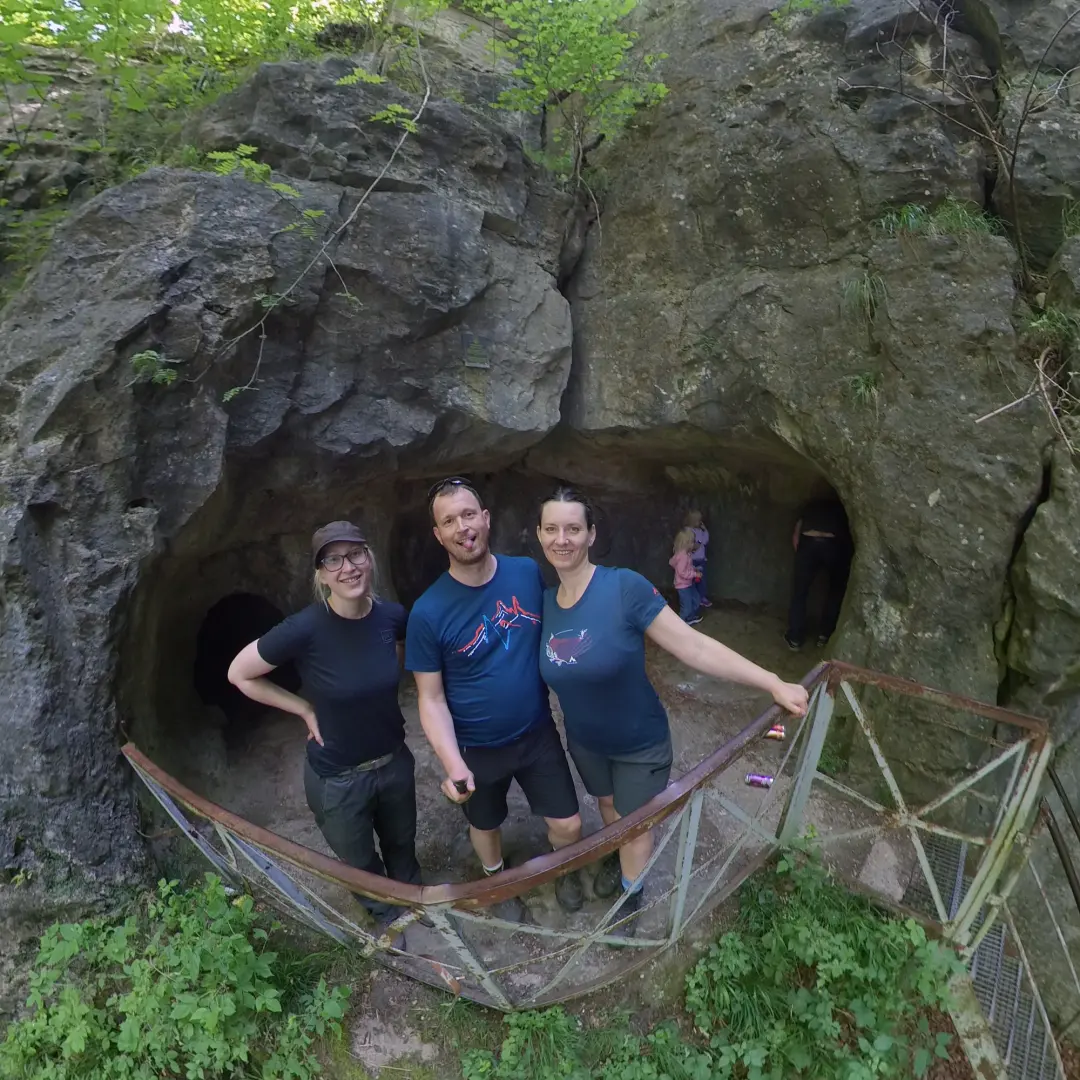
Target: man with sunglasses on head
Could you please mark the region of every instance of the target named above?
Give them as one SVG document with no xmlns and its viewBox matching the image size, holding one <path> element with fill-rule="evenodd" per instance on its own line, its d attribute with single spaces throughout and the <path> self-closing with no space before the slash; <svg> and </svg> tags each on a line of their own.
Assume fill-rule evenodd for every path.
<svg viewBox="0 0 1080 1080">
<path fill-rule="evenodd" d="M 470 827 L 470 838 L 487 876 L 504 869 L 500 828 L 507 815 L 507 792 L 516 778 L 533 811 L 545 819 L 550 843 L 555 850 L 581 839 L 581 825 L 575 788 L 539 669 L 544 580 L 538 566 L 532 558 L 495 555 L 489 550 L 490 516 L 476 488 L 465 478 L 451 477 L 436 483 L 427 494 L 434 535 L 449 557 L 449 568 L 416 602 L 408 620 L 405 667 L 415 675 L 422 726 L 446 773 L 441 789 L 450 800 L 462 806 Z M 584 902 L 579 874 L 574 871 L 556 880 L 556 898 L 565 911 L 578 911 Z"/>
</svg>

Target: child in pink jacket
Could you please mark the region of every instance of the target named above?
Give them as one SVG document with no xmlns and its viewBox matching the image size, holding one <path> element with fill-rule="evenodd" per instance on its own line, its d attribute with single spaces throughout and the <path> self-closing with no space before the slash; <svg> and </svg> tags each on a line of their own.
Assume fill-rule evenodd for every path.
<svg viewBox="0 0 1080 1080">
<path fill-rule="evenodd" d="M 697 544 L 692 528 L 683 528 L 675 537 L 673 555 L 669 561 L 674 571 L 674 584 L 679 596 L 680 606 L 680 617 L 691 626 L 701 621 L 699 592 L 696 584 L 701 572 L 694 565 L 692 556 Z"/>
</svg>

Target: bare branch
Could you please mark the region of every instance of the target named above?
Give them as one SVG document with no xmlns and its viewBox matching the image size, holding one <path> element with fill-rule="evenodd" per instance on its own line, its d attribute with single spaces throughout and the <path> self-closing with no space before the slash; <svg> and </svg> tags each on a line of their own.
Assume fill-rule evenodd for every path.
<svg viewBox="0 0 1080 1080">
<path fill-rule="evenodd" d="M 995 417 L 1018 406 L 1037 394 L 1036 381 L 1033 381 L 1031 389 L 1022 396 L 1007 404 L 995 410 L 976 419 L 974 422 L 978 424 Z"/>
<path fill-rule="evenodd" d="M 356 205 L 345 220 L 322 244 L 319 249 L 293 281 L 282 293 L 276 295 L 273 302 L 256 323 L 220 347 L 217 356 L 239 344 L 243 339 L 256 332 L 260 333 L 260 343 L 255 365 L 248 381 L 239 387 L 239 392 L 252 389 L 258 379 L 267 338 L 266 325 L 270 316 L 299 286 L 318 263 L 336 243 L 353 223 L 380 182 L 386 175 L 411 133 L 407 127 L 398 140 L 380 171 L 364 191 Z M 411 119 L 411 125 L 415 125 L 421 118 L 430 100 L 432 89 L 422 54 L 419 31 L 414 25 L 417 53 L 425 88 L 421 103 Z"/>
<path fill-rule="evenodd" d="M 926 101 L 900 89 L 877 84 L 853 84 L 842 78 L 839 79 L 842 89 L 854 91 L 869 90 L 894 94 L 916 103 L 939 116 L 948 122 L 957 126 L 986 141 L 996 149 L 1003 151 L 1009 150 L 1007 146 L 999 141 L 994 135 L 977 129 L 954 118 L 944 111 Z"/>
</svg>

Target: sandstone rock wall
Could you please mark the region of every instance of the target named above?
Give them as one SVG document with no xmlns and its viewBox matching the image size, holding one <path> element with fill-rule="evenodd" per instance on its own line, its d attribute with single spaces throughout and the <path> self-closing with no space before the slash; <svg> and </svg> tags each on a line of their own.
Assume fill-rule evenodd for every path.
<svg viewBox="0 0 1080 1080">
<path fill-rule="evenodd" d="M 300 193 L 296 201 L 240 178 L 157 168 L 75 211 L 33 278 L 4 312 L 0 383 L 3 498 L 0 502 L 0 569 L 5 616 L 0 640 L 3 734 L 0 744 L 0 865 L 30 884 L 0 890 L 0 936 L 11 949 L 69 904 L 84 909 L 143 870 L 131 781 L 117 748 L 132 733 L 175 752 L 179 772 L 213 761 L 212 750 L 179 726 L 156 737 L 155 711 L 164 704 L 175 717 L 194 697 L 189 681 L 195 637 L 207 601 L 249 583 L 287 607 L 302 600 L 311 522 L 330 516 L 357 516 L 386 548 L 395 479 L 512 460 L 556 425 L 570 362 L 571 316 L 554 280 L 566 201 L 529 167 L 511 119 L 444 100 L 433 101 L 420 132 L 346 232 L 319 256 L 320 245 L 354 212 L 363 185 L 385 166 L 393 130 L 364 120 L 393 100 L 419 104 L 392 86 L 343 88 L 335 83 L 352 65 L 330 60 L 322 65 L 272 65 L 202 121 L 226 145 L 259 140 Z M 130 357 L 154 349 L 180 377 L 168 391 L 136 377 Z M 281 295 L 298 279 L 302 281 L 265 327 L 228 346 L 258 322 L 268 295 Z M 295 228 L 302 208 L 322 211 L 314 238 Z M 224 392 L 247 381 L 258 370 L 258 387 L 223 405 Z M 296 176 L 305 146 L 316 178 Z"/>
<path fill-rule="evenodd" d="M 76 211 L 36 274 L 3 313 L 0 371 L 0 688 L 0 869 L 31 875 L 29 886 L 0 889 L 0 941 L 26 942 L 42 919 L 100 902 L 143 870 L 132 786 L 116 750 L 129 734 L 183 777 L 213 774 L 224 759 L 215 733 L 184 727 L 196 706 L 190 675 L 199 625 L 209 605 L 232 591 L 251 591 L 286 609 L 304 602 L 307 536 L 314 520 L 353 515 L 381 550 L 400 553 L 389 577 L 406 594 L 422 577 L 423 491 L 431 477 L 471 469 L 491 482 L 503 548 L 529 551 L 532 500 L 556 476 L 585 484 L 609 508 L 605 555 L 664 580 L 672 523 L 693 502 L 732 527 L 715 549 L 710 585 L 718 595 L 782 605 L 790 566 L 787 540 L 798 503 L 824 482 L 842 495 L 859 546 L 835 655 L 975 696 L 1048 713 L 1064 743 L 1077 690 L 1077 483 L 1037 397 L 983 420 L 1031 386 L 1030 293 L 1020 289 L 1018 252 L 1006 236 L 891 238 L 874 225 L 889 208 L 957 197 L 1020 219 L 1031 270 L 1054 270 L 1048 294 L 1071 304 L 1073 251 L 1061 211 L 1080 189 L 1071 90 L 1052 93 L 1027 131 L 1011 185 L 994 151 L 970 129 L 978 109 L 922 80 L 907 97 L 896 90 L 896 42 L 933 60 L 933 44 L 904 0 L 862 0 L 784 29 L 763 0 L 682 0 L 643 7 L 639 26 L 651 49 L 666 51 L 667 100 L 592 161 L 605 210 L 563 295 L 556 286 L 571 203 L 526 161 L 536 125 L 486 109 L 499 83 L 477 58 L 443 62 L 447 83 L 347 231 L 318 254 L 385 166 L 398 133 L 367 118 L 391 102 L 419 103 L 400 86 L 337 86 L 350 62 L 270 65 L 189 125 L 186 136 L 206 150 L 253 142 L 298 198 L 235 178 L 158 168 Z M 982 106 L 1014 108 L 1016 74 L 1042 52 L 1047 6 L 967 3 L 951 45 L 987 86 Z M 975 748 L 949 735 L 913 750 L 899 715 L 881 736 L 907 767 L 902 780 L 912 791 L 932 787 L 977 760 Z M 134 377 L 131 356 L 155 349 L 180 376 L 168 390 Z M 267 298 L 290 290 L 289 300 L 255 333 Z M 1077 37 L 1065 35 L 1053 63 L 1071 69 Z M 310 238 L 298 227 L 303 209 L 321 211 Z M 221 400 L 257 374 L 257 388 Z"/>
</svg>

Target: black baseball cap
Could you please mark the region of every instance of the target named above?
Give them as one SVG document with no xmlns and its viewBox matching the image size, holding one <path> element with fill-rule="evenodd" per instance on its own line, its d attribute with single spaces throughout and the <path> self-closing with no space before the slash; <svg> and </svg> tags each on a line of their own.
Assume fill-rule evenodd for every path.
<svg viewBox="0 0 1080 1080">
<path fill-rule="evenodd" d="M 315 562 L 318 564 L 321 553 L 325 547 L 332 543 L 342 541 L 367 545 L 367 541 L 361 530 L 355 525 L 347 521 L 335 521 L 324 526 L 315 531 L 312 537 L 312 551 Z"/>
</svg>

